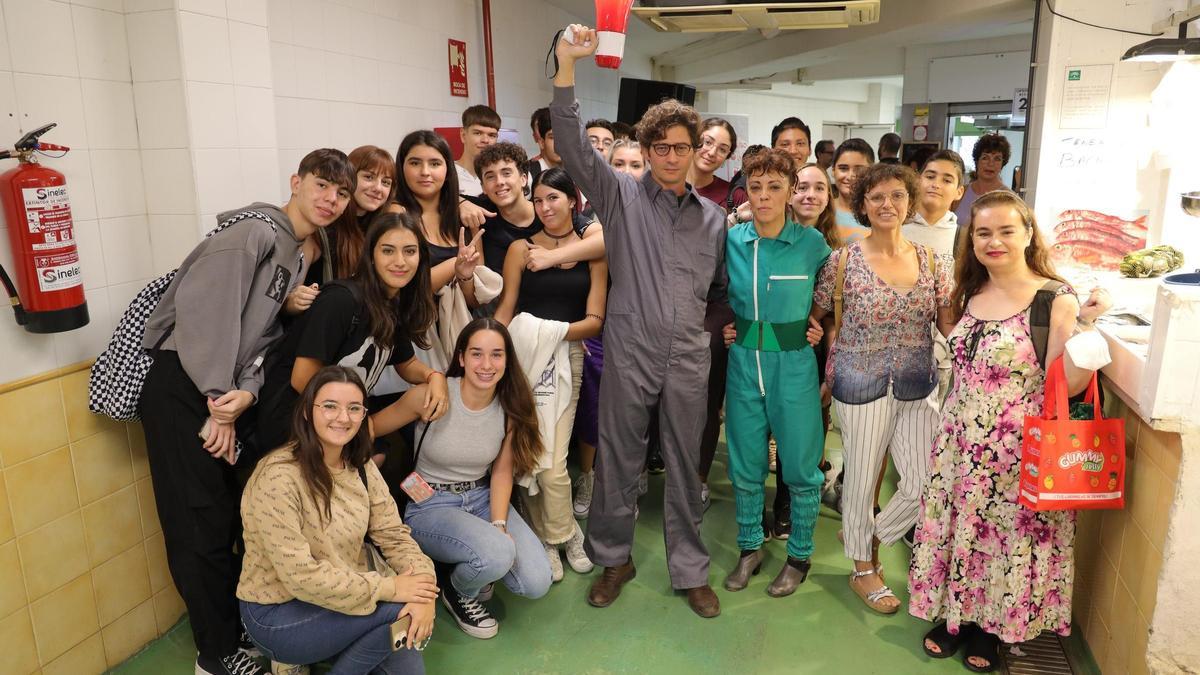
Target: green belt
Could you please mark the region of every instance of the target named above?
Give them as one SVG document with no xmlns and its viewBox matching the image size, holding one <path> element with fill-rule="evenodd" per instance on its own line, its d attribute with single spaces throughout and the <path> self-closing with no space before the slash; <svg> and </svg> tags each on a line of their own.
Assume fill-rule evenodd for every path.
<svg viewBox="0 0 1200 675">
<path fill-rule="evenodd" d="M 801 320 L 785 323 L 778 323 L 750 320 L 735 316 L 735 326 L 737 333 L 736 343 L 745 348 L 767 352 L 801 350 L 810 346 L 807 339 L 808 320 Z"/>
</svg>

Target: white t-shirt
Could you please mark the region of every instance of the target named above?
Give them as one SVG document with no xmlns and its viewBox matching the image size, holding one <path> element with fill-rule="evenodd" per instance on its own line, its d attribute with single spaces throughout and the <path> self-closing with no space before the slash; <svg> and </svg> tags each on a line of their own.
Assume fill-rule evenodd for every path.
<svg viewBox="0 0 1200 675">
<path fill-rule="evenodd" d="M 942 254 L 953 255 L 954 240 L 958 228 L 957 217 L 953 211 L 948 211 L 940 220 L 933 224 L 927 223 L 919 212 L 914 215 L 913 220 L 902 226 L 902 235 L 914 244 L 930 246 L 937 253 Z"/>
<path fill-rule="evenodd" d="M 467 170 L 456 162 L 455 166 L 458 178 L 459 186 L 459 191 L 461 195 L 477 197 L 483 194 L 481 181 Z"/>
</svg>

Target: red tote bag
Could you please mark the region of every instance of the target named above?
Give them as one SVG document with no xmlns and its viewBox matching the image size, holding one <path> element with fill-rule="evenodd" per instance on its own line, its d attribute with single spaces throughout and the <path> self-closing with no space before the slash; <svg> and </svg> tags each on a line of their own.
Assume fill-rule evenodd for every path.
<svg viewBox="0 0 1200 675">
<path fill-rule="evenodd" d="M 1062 357 L 1052 363 L 1047 373 L 1042 416 L 1027 415 L 1024 420 L 1020 472 L 1020 504 L 1035 511 L 1083 509 L 1119 509 L 1124 507 L 1125 461 L 1125 440 L 1124 419 L 1103 419 L 1098 400 L 1098 378 L 1094 373 L 1088 387 L 1085 402 L 1093 404 L 1093 419 L 1073 420 L 1069 418 L 1067 385 Z"/>
</svg>

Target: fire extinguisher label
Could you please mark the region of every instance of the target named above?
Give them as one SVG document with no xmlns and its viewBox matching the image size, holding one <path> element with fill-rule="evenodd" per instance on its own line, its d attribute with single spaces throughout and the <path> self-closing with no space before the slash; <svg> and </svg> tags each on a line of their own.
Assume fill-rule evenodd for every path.
<svg viewBox="0 0 1200 675">
<path fill-rule="evenodd" d="M 27 226 L 30 234 L 42 234 L 40 243 L 35 236 L 32 247 L 36 251 L 50 251 L 74 246 L 73 226 L 67 186 L 56 186 L 23 188 L 22 193 L 25 209 Z"/>
<path fill-rule="evenodd" d="M 57 291 L 82 285 L 82 280 L 78 253 L 75 249 L 64 253 L 34 256 L 34 262 L 37 273 L 39 288 L 41 292 Z"/>
</svg>

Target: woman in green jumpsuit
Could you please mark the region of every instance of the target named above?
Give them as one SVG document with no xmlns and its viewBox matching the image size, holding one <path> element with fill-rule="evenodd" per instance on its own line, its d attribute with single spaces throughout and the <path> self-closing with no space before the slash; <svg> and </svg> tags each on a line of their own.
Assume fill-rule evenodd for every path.
<svg viewBox="0 0 1200 675">
<path fill-rule="evenodd" d="M 806 336 L 816 274 L 832 251 L 820 231 L 787 219 L 787 207 L 797 177 L 794 161 L 781 151 L 768 151 L 747 159 L 743 165 L 754 221 L 735 225 L 727 232 L 726 249 L 729 300 L 735 314 L 736 335 L 730 348 L 726 402 L 726 425 L 730 478 L 734 489 L 740 559 L 725 581 L 725 589 L 735 591 L 745 588 L 751 574 L 757 573 L 762 563 L 764 483 L 768 475 L 767 436 L 774 434 L 783 469 L 783 480 L 791 492 L 792 531 L 787 543 L 788 561 L 766 591 L 775 598 L 790 595 L 808 574 L 823 475 L 819 467 L 823 444 L 821 405 L 815 355 Z"/>
</svg>

